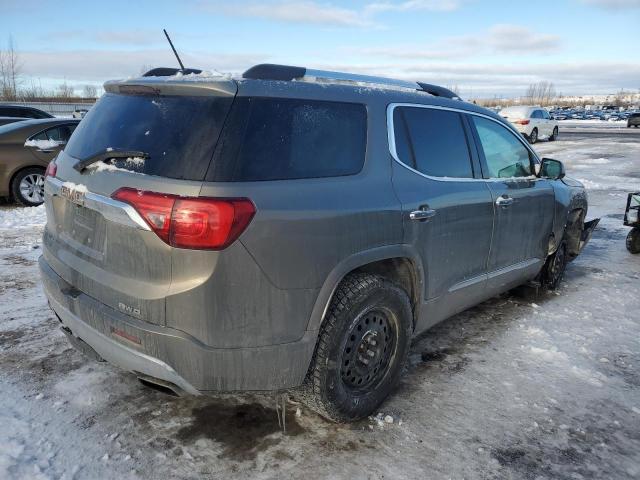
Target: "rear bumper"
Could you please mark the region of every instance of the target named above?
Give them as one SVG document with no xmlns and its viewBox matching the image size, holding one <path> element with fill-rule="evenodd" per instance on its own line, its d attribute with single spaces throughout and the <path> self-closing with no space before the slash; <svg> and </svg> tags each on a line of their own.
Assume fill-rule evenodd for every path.
<svg viewBox="0 0 640 480">
<path fill-rule="evenodd" d="M 210 392 L 250 391 L 266 391 L 292 388 L 301 384 L 304 379 L 314 349 L 317 332 L 306 332 L 300 341 L 263 347 L 222 349 L 208 347 L 192 337 L 178 330 L 154 325 L 132 318 L 101 303 L 74 288 L 55 273 L 44 258 L 40 256 L 39 263 L 44 290 L 51 307 L 71 334 L 89 346 L 103 359 L 123 369 L 174 384 L 186 393 L 195 394 Z"/>
</svg>

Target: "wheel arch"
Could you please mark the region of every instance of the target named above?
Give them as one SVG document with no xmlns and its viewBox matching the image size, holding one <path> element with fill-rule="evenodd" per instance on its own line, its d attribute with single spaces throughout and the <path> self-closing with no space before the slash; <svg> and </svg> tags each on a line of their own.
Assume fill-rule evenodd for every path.
<svg viewBox="0 0 640 480">
<path fill-rule="evenodd" d="M 586 209 L 580 206 L 574 206 L 570 209 L 567 215 L 567 219 L 565 225 L 563 237 L 566 243 L 567 252 L 570 258 L 573 258 L 580 253 L 580 242 L 583 229 L 583 226 L 586 215 Z"/>
<path fill-rule="evenodd" d="M 417 253 L 410 245 L 392 245 L 376 248 L 355 254 L 343 260 L 331 271 L 320 290 L 315 303 L 308 323 L 307 330 L 318 330 L 323 322 L 335 292 L 339 285 L 346 276 L 355 272 L 378 274 L 388 278 L 406 291 L 410 298 L 413 312 L 413 324 L 415 328 L 424 289 L 424 274 L 421 262 Z"/>
<path fill-rule="evenodd" d="M 13 188 L 12 190 L 13 183 L 18 174 L 25 170 L 35 168 L 42 170 L 43 173 L 46 172 L 46 167 L 36 164 L 30 164 L 28 165 L 21 165 L 16 168 L 8 174 L 7 190 L 9 193 L 9 197 L 13 199 Z"/>
</svg>

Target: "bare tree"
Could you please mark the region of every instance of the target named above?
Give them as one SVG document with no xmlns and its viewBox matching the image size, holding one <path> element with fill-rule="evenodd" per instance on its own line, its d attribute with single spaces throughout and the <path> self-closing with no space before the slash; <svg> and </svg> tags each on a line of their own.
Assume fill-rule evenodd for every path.
<svg viewBox="0 0 640 480">
<path fill-rule="evenodd" d="M 556 92 L 553 83 L 546 81 L 541 81 L 533 84 L 530 84 L 526 92 L 525 98 L 528 103 L 538 105 L 549 105 L 556 96 Z"/>
<path fill-rule="evenodd" d="M 36 85 L 32 79 L 28 86 L 20 88 L 20 95 L 22 99 L 27 100 L 37 100 L 53 96 L 53 92 L 45 90 L 40 83 Z"/>
<path fill-rule="evenodd" d="M 56 92 L 56 96 L 60 98 L 66 99 L 70 98 L 74 96 L 74 90 L 72 86 L 67 84 L 66 81 L 64 83 L 59 85 Z"/>
<path fill-rule="evenodd" d="M 97 89 L 94 85 L 90 85 L 88 84 L 83 86 L 83 97 L 86 98 L 96 98 L 97 94 Z"/>
<path fill-rule="evenodd" d="M 13 41 L 13 37 L 9 35 L 8 45 L 6 50 L 0 50 L 0 95 L 7 100 L 13 100 L 17 99 L 18 91 L 21 81 L 21 74 L 22 64 L 20 60 Z"/>
</svg>

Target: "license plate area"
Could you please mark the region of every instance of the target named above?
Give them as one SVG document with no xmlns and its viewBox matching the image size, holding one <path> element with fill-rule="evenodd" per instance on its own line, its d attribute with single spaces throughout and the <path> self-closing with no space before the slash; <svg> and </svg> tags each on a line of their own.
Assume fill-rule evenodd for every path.
<svg viewBox="0 0 640 480">
<path fill-rule="evenodd" d="M 57 226 L 59 234 L 59 238 L 76 251 L 96 260 L 103 260 L 104 253 L 106 242 L 106 220 L 99 212 L 85 207 L 66 198 L 60 197 L 55 197 L 53 202 L 57 220 Z"/>
</svg>

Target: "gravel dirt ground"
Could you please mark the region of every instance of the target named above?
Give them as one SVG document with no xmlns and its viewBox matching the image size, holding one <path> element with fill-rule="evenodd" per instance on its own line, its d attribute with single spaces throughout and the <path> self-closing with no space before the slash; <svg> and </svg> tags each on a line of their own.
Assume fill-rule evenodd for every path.
<svg viewBox="0 0 640 480">
<path fill-rule="evenodd" d="M 224 396 L 213 398 L 174 398 L 142 386 L 134 376 L 103 363 L 91 362 L 69 346 L 42 294 L 37 268 L 45 210 L 0 205 L 0 479 L 303 478 L 565 479 L 640 479 L 640 258 L 625 251 L 622 219 L 627 191 L 640 190 L 640 137 L 628 135 L 605 138 L 574 135 L 561 141 L 539 143 L 535 148 L 543 155 L 563 160 L 570 175 L 585 182 L 590 192 L 591 217 L 603 218 L 584 254 L 570 265 L 560 291 L 536 295 L 530 290 L 497 297 L 444 322 L 415 340 L 400 387 L 379 410 L 394 423 L 371 419 L 350 425 L 332 425 L 303 407 L 289 403 L 286 435 L 280 431 L 272 397 Z"/>
</svg>

